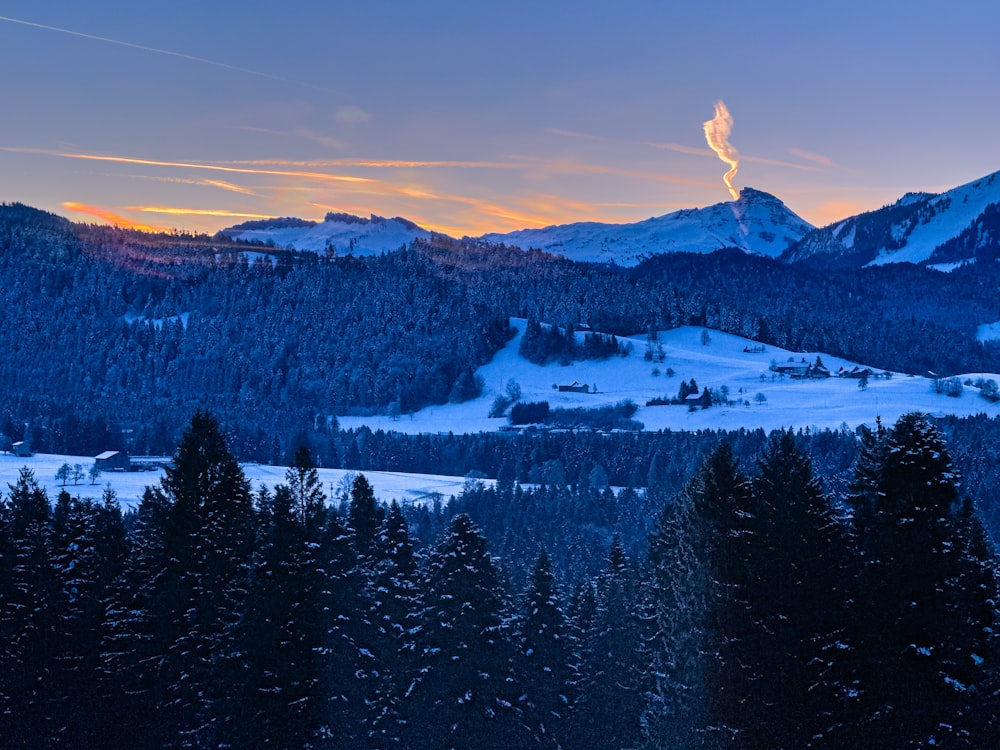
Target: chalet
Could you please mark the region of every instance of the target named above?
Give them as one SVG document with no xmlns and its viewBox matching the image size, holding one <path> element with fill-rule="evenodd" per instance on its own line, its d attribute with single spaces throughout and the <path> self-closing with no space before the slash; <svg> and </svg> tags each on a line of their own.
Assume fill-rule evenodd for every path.
<svg viewBox="0 0 1000 750">
<path fill-rule="evenodd" d="M 828 368 L 822 364 L 818 357 L 816 363 L 809 363 L 803 358 L 797 362 L 791 361 L 783 363 L 776 363 L 771 366 L 772 371 L 782 375 L 787 375 L 792 378 L 797 379 L 822 379 L 831 377 L 832 374 Z"/>
<path fill-rule="evenodd" d="M 778 374 L 801 378 L 805 378 L 810 366 L 804 359 L 799 362 L 792 362 L 776 363 L 769 368 Z"/>
<path fill-rule="evenodd" d="M 95 466 L 103 472 L 112 471 L 130 471 L 130 459 L 128 453 L 123 451 L 106 451 L 95 457 Z"/>
<path fill-rule="evenodd" d="M 33 454 L 27 441 L 19 441 L 12 444 L 12 452 L 16 457 L 23 458 L 31 457 Z"/>
<path fill-rule="evenodd" d="M 711 395 L 708 388 L 704 388 L 700 394 L 691 394 L 686 397 L 683 402 L 691 411 L 699 408 L 704 409 L 711 407 L 712 403 Z"/>
<path fill-rule="evenodd" d="M 873 371 L 869 368 L 856 365 L 848 371 L 842 368 L 838 371 L 838 376 L 840 377 L 856 379 L 870 379 L 873 375 Z"/>
<path fill-rule="evenodd" d="M 588 384 L 580 384 L 575 381 L 571 384 L 562 384 L 558 385 L 558 392 L 583 393 L 590 393 L 590 388 Z"/>
</svg>

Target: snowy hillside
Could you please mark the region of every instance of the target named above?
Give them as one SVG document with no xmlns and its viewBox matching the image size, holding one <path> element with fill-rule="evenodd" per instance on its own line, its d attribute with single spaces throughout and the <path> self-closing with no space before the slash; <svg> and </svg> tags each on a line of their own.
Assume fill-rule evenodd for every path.
<svg viewBox="0 0 1000 750">
<path fill-rule="evenodd" d="M 857 379 L 836 377 L 819 380 L 800 380 L 771 372 L 771 364 L 815 362 L 817 355 L 831 372 L 853 369 L 858 363 L 816 352 L 794 353 L 772 346 L 761 347 L 754 341 L 711 330 L 704 345 L 703 328 L 683 327 L 658 333 L 664 361 L 645 361 L 646 336 L 630 338 L 634 350 L 629 356 L 569 364 L 533 365 L 519 356 L 518 349 L 525 326 L 524 320 L 513 320 L 519 334 L 486 365 L 477 371 L 486 385 L 480 398 L 465 403 L 436 406 L 394 420 L 389 417 L 344 417 L 339 420 L 344 428 L 366 424 L 373 428 L 415 433 L 495 431 L 508 424 L 506 419 L 487 417 L 492 403 L 513 378 L 521 388 L 523 402 L 548 401 L 552 408 L 594 407 L 612 405 L 629 398 L 640 407 L 634 417 L 649 430 L 669 429 L 677 430 L 802 427 L 835 428 L 873 423 L 879 415 L 886 424 L 915 409 L 929 413 L 1000 415 L 1000 404 L 983 399 L 976 387 L 966 386 L 958 398 L 936 393 L 929 378 L 896 373 L 887 378 L 875 372 L 862 389 Z M 692 411 L 683 406 L 645 406 L 650 399 L 677 396 L 681 382 L 694 378 L 699 388 L 728 389 L 729 398 L 737 404 Z M 589 385 L 596 393 L 559 392 L 554 387 L 575 382 Z M 980 378 L 1000 380 L 1000 375 L 971 374 L 959 380 Z"/>
<path fill-rule="evenodd" d="M 272 243 L 277 247 L 322 253 L 332 250 L 338 255 L 377 255 L 384 252 L 391 252 L 408 245 L 417 239 L 428 239 L 431 233 L 404 218 L 385 218 L 374 215 L 367 219 L 345 214 L 328 214 L 322 223 L 302 221 L 277 220 L 273 222 L 250 222 L 224 230 L 225 234 L 238 240 Z"/>
<path fill-rule="evenodd" d="M 1000 239 L 982 231 L 961 247 L 951 247 L 956 239 L 981 224 L 991 205 L 1000 203 L 1000 173 L 995 173 L 940 194 L 910 193 L 890 206 L 853 217 L 815 231 L 785 253 L 782 259 L 790 261 L 817 259 L 844 265 L 881 265 L 891 263 L 941 263 L 934 266 L 942 270 L 950 270 L 965 261 L 973 260 L 981 249 L 996 246 Z"/>
<path fill-rule="evenodd" d="M 574 261 L 612 263 L 632 267 L 651 255 L 669 252 L 687 252 L 708 253 L 726 247 L 736 247 L 750 253 L 775 257 L 812 230 L 812 226 L 796 215 L 774 196 L 751 188 L 743 188 L 739 199 L 698 209 L 688 209 L 630 224 L 609 224 L 586 222 L 536 229 L 527 229 L 505 234 L 486 234 L 483 239 L 528 249 L 535 248 L 564 256 Z"/>
</svg>

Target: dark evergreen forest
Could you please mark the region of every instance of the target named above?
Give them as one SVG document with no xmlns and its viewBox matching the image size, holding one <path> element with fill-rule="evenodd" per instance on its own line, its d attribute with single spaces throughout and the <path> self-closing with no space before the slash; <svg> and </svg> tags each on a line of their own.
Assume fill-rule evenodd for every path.
<svg viewBox="0 0 1000 750">
<path fill-rule="evenodd" d="M 713 327 L 793 350 L 822 350 L 876 367 L 919 373 L 1000 372 L 1000 350 L 975 341 L 976 325 L 1000 319 L 995 293 L 1000 272 L 988 259 L 950 275 L 907 265 L 849 271 L 790 265 L 729 250 L 707 255 L 665 254 L 633 269 L 571 263 L 542 253 L 441 238 L 377 257 L 334 257 L 235 243 L 224 236 L 157 235 L 79 224 L 17 204 L 0 206 L 0 298 L 5 320 L 0 329 L 0 434 L 12 440 L 27 438 L 35 450 L 83 455 L 124 448 L 136 454 L 170 454 L 193 411 L 207 408 L 220 417 L 239 459 L 287 464 L 300 444 L 323 443 L 336 428 L 336 415 L 374 413 L 405 414 L 431 404 L 470 399 L 480 392 L 474 371 L 508 341 L 511 316 L 569 329 L 586 325 L 612 336 L 634 335 L 685 324 Z M 537 362 L 610 355 L 619 341 L 596 336 L 578 351 L 568 349 L 565 335 L 532 336 L 527 355 Z"/>
<path fill-rule="evenodd" d="M 847 481 L 834 491 L 814 473 L 809 437 L 781 431 L 765 438 L 749 461 L 737 460 L 733 441 L 713 436 L 677 490 L 664 461 L 655 462 L 645 491 L 547 484 L 526 488 L 506 477 L 490 488 L 472 480 L 458 499 L 418 507 L 380 506 L 362 473 L 342 498 L 325 497 L 308 448 L 299 449 L 282 485 L 253 492 L 214 417 L 199 411 L 186 429 L 164 480 L 147 490 L 137 511 L 124 518 L 111 492 L 98 503 L 61 493 L 53 504 L 27 469 L 0 502 L 0 731 L 4 748 L 224 748 L 768 748 L 992 748 L 1000 730 L 997 560 L 977 513 L 962 492 L 944 435 L 926 418 L 915 414 L 858 435 Z M 647 514 L 652 521 L 639 549 L 597 529 L 615 529 L 614 515 Z"/>
<path fill-rule="evenodd" d="M 0 434 L 41 451 L 86 454 L 116 448 L 175 457 L 163 480 L 126 516 L 110 492 L 99 501 L 45 493 L 27 469 L 0 499 L 0 744 L 6 747 L 571 748 L 994 748 L 998 735 L 997 561 L 991 539 L 1000 538 L 999 423 L 984 419 L 933 420 L 915 413 L 873 430 L 807 432 L 596 432 L 413 436 L 339 428 L 335 415 L 406 412 L 479 394 L 475 370 L 509 340 L 511 316 L 532 321 L 527 355 L 539 362 L 616 355 L 621 337 L 684 324 L 716 328 L 794 350 L 822 350 L 879 368 L 943 374 L 1000 371 L 1000 349 L 975 341 L 976 324 L 1000 320 L 995 294 L 1000 273 L 990 258 L 949 275 L 911 266 L 844 271 L 749 257 L 737 251 L 657 257 L 633 269 L 571 263 L 539 252 L 440 238 L 377 257 L 333 257 L 237 243 L 222 236 L 155 235 L 77 224 L 20 205 L 0 206 L 0 380 Z M 339 498 L 326 496 L 315 466 L 466 475 L 463 494 L 418 505 L 381 507 L 361 472 Z M 238 460 L 291 464 L 285 483 L 271 490 L 250 488 Z M 572 348 L 564 331 L 585 326 L 608 334 Z"/>
</svg>

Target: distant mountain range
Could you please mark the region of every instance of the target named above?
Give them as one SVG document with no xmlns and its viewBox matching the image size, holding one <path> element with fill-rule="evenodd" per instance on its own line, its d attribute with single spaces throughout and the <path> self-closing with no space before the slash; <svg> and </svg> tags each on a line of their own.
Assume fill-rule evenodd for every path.
<svg viewBox="0 0 1000 750">
<path fill-rule="evenodd" d="M 477 239 L 561 255 L 575 261 L 634 266 L 651 256 L 673 252 L 709 253 L 724 248 L 736 248 L 751 254 L 827 266 L 850 267 L 906 262 L 948 270 L 981 258 L 995 258 L 1000 252 L 1000 173 L 995 173 L 941 194 L 909 193 L 890 206 L 854 216 L 819 229 L 810 225 L 772 194 L 744 187 L 738 199 L 696 209 L 687 209 L 629 224 L 583 222 L 504 233 L 491 233 Z M 331 213 L 321 222 L 285 218 L 245 223 L 223 231 L 229 237 L 307 251 L 367 255 L 393 251 L 418 239 L 428 239 L 432 233 L 403 218 L 360 217 Z"/>
<path fill-rule="evenodd" d="M 1000 184 L 999 173 L 995 173 L 940 194 L 908 193 L 892 205 L 843 220 L 808 234 L 780 256 L 786 261 L 811 261 L 842 266 L 869 266 L 908 262 L 947 270 L 982 257 L 996 257 L 1000 241 Z"/>
<path fill-rule="evenodd" d="M 429 239 L 432 233 L 401 217 L 385 218 L 373 214 L 367 219 L 344 213 L 328 213 L 322 223 L 289 217 L 246 222 L 223 230 L 223 234 L 237 240 L 258 241 L 278 247 L 322 253 L 329 252 L 342 255 L 351 254 L 356 256 L 371 255 L 394 251 L 419 239 Z"/>
</svg>

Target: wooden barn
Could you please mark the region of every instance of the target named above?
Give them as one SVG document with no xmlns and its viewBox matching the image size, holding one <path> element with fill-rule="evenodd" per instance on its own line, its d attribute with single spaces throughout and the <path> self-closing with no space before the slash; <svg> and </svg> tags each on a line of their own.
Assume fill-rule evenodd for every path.
<svg viewBox="0 0 1000 750">
<path fill-rule="evenodd" d="M 130 459 L 128 453 L 124 451 L 106 451 L 95 457 L 95 464 L 102 472 L 113 471 L 130 471 Z"/>
</svg>

